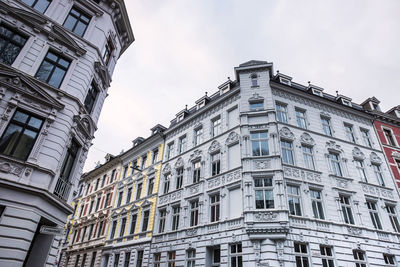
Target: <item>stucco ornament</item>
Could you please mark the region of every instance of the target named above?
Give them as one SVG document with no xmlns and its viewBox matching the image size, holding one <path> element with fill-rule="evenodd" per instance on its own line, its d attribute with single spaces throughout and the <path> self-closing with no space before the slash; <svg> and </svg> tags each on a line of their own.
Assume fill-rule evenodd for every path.
<svg viewBox="0 0 400 267">
<path fill-rule="evenodd" d="M 315 144 L 315 142 L 313 138 L 307 133 L 303 133 L 300 137 L 300 141 L 303 145 L 304 144 L 311 146 L 314 146 Z"/>
<path fill-rule="evenodd" d="M 233 132 L 229 133 L 229 134 L 225 142 L 227 146 L 228 145 L 231 145 L 236 143 L 239 142 L 239 136 L 236 132 Z"/>
<path fill-rule="evenodd" d="M 180 156 L 176 162 L 174 166 L 176 167 L 174 168 L 179 168 L 184 166 L 184 162 L 182 158 Z"/>
<path fill-rule="evenodd" d="M 171 172 L 171 167 L 169 163 L 167 163 L 164 167 L 162 172 L 164 173 L 162 174 L 166 174 Z"/>
<path fill-rule="evenodd" d="M 284 138 L 290 140 L 294 140 L 294 135 L 290 130 L 289 128 L 285 127 L 283 127 L 279 132 L 281 138 Z"/>
<path fill-rule="evenodd" d="M 212 154 L 210 153 L 215 153 L 219 151 L 221 146 L 219 142 L 215 140 L 211 143 L 211 144 L 208 150 L 209 153 Z"/>
<path fill-rule="evenodd" d="M 352 152 L 354 158 L 364 160 L 365 158 L 365 156 L 363 152 L 357 147 L 355 147 Z"/>
<path fill-rule="evenodd" d="M 373 151 L 370 155 L 370 159 L 372 163 L 381 164 L 382 162 L 381 158 L 374 152 Z"/>
</svg>

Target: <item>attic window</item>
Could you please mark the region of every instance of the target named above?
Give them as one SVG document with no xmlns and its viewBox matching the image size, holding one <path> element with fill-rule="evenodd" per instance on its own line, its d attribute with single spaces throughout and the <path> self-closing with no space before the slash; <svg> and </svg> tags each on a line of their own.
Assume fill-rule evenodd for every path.
<svg viewBox="0 0 400 267">
<path fill-rule="evenodd" d="M 350 106 L 351 108 L 352 105 L 350 101 L 345 99 L 342 99 L 342 104 L 348 106 Z"/>
<path fill-rule="evenodd" d="M 400 118 L 400 111 L 399 110 L 395 110 L 396 117 Z"/>
<path fill-rule="evenodd" d="M 379 105 L 375 103 L 372 103 L 373 107 L 374 110 L 381 111 Z"/>
<path fill-rule="evenodd" d="M 251 75 L 251 81 L 252 87 L 256 87 L 260 86 L 258 84 L 258 78 L 257 73 L 256 75 L 255 73 Z"/>
<path fill-rule="evenodd" d="M 183 113 L 177 116 L 177 122 L 179 122 L 183 120 L 184 118 L 184 114 Z"/>
<path fill-rule="evenodd" d="M 199 109 L 205 106 L 205 99 L 203 100 L 202 101 L 198 103 L 197 109 Z"/>
<path fill-rule="evenodd" d="M 291 86 L 291 81 L 288 79 L 281 77 L 279 77 L 279 78 L 280 83 L 290 86 Z"/>
<path fill-rule="evenodd" d="M 312 91 L 313 94 L 319 96 L 323 97 L 321 96 L 323 96 L 322 91 L 321 91 L 317 89 L 313 88 Z"/>
</svg>

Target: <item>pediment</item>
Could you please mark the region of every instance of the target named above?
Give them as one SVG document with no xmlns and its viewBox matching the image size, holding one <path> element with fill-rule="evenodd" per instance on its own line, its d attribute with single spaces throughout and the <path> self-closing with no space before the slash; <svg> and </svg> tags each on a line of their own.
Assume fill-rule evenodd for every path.
<svg viewBox="0 0 400 267">
<path fill-rule="evenodd" d="M 151 203 L 147 198 L 146 200 L 142 202 L 141 207 L 147 207 L 152 205 L 152 201 Z"/>
<path fill-rule="evenodd" d="M 179 157 L 174 166 L 175 166 L 176 169 L 184 166 L 184 162 L 182 158 L 180 157 Z"/>
<path fill-rule="evenodd" d="M 49 37 L 53 37 L 56 40 L 72 50 L 79 56 L 85 55 L 86 51 L 86 50 L 81 47 L 66 31 L 64 28 L 56 24 L 55 24 L 53 25 L 52 26 L 52 30 L 53 31 L 49 32 Z"/>
<path fill-rule="evenodd" d="M 109 87 L 111 82 L 111 78 L 109 73 L 107 69 L 103 64 L 98 61 L 97 60 L 94 64 L 94 68 L 96 72 L 99 76 L 103 84 L 103 87 L 107 88 Z"/>
<path fill-rule="evenodd" d="M 34 100 L 39 103 L 46 106 L 58 109 L 59 110 L 65 106 L 45 91 L 41 87 L 38 83 L 40 83 L 33 78 L 30 78 L 20 73 L 11 70 L 4 65 L 0 65 L 0 86 L 4 87 L 8 90 L 12 90 L 24 97 Z"/>
<path fill-rule="evenodd" d="M 150 167 L 149 168 L 147 172 L 147 175 L 154 175 L 152 174 L 156 173 L 157 170 L 153 167 L 152 166 Z"/>
<path fill-rule="evenodd" d="M 211 143 L 211 144 L 208 150 L 208 151 L 210 154 L 215 153 L 220 150 L 221 146 L 219 142 L 215 140 Z"/>
<path fill-rule="evenodd" d="M 41 25 L 46 24 L 47 20 L 43 17 L 39 16 L 36 14 L 27 10 L 22 9 L 9 6 L 6 4 L 0 1 L 0 5 L 1 9 L 6 11 L 7 12 L 12 14 L 22 20 L 28 22 L 29 25 L 36 24 Z"/>
<path fill-rule="evenodd" d="M 94 133 L 97 129 L 92 119 L 89 115 L 85 114 L 86 115 L 75 115 L 74 117 L 74 121 L 76 125 L 76 128 L 79 132 L 84 138 L 85 139 L 93 139 L 94 137 Z"/>
<path fill-rule="evenodd" d="M 282 138 L 293 141 L 295 138 L 294 134 L 293 134 L 289 128 L 285 127 L 283 127 L 279 132 L 281 138 Z"/>
<path fill-rule="evenodd" d="M 168 163 L 164 166 L 163 170 L 163 174 L 166 174 L 171 172 L 171 167 L 169 163 Z"/>
</svg>

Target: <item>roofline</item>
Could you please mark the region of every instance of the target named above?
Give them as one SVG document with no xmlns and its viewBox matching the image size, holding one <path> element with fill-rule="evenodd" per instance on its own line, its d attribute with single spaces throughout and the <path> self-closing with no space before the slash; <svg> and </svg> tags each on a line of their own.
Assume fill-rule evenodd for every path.
<svg viewBox="0 0 400 267">
<path fill-rule="evenodd" d="M 82 175 L 80 180 L 84 180 L 86 181 L 92 178 L 93 178 L 103 172 L 110 167 L 113 166 L 117 165 L 117 164 L 122 162 L 120 156 L 115 156 L 114 158 L 107 162 L 106 162 L 99 167 L 95 168 L 88 172 Z"/>
<path fill-rule="evenodd" d="M 118 56 L 121 56 L 126 50 L 135 40 L 135 39 L 130 21 L 125 4 L 124 0 L 113 0 L 116 2 L 120 5 L 122 17 L 123 17 L 123 21 L 126 22 L 125 25 L 127 30 L 128 38 L 129 41 L 128 42 L 125 46 L 121 48 L 120 55 Z"/>
</svg>

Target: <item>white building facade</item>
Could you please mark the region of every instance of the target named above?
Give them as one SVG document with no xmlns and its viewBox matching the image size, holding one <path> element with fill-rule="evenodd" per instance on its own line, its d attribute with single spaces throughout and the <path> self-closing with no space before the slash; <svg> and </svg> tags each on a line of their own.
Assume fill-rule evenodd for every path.
<svg viewBox="0 0 400 267">
<path fill-rule="evenodd" d="M 108 1 L 32 0 L 9 0 L 0 2 L 0 93 L 1 97 L 0 108 L 1 119 L 0 130 L 0 266 L 54 266 L 58 244 L 62 236 L 46 235 L 43 227 L 63 227 L 68 215 L 72 213 L 70 205 L 86 157 L 107 92 L 117 59 L 134 40 L 123 0 Z"/>
</svg>

